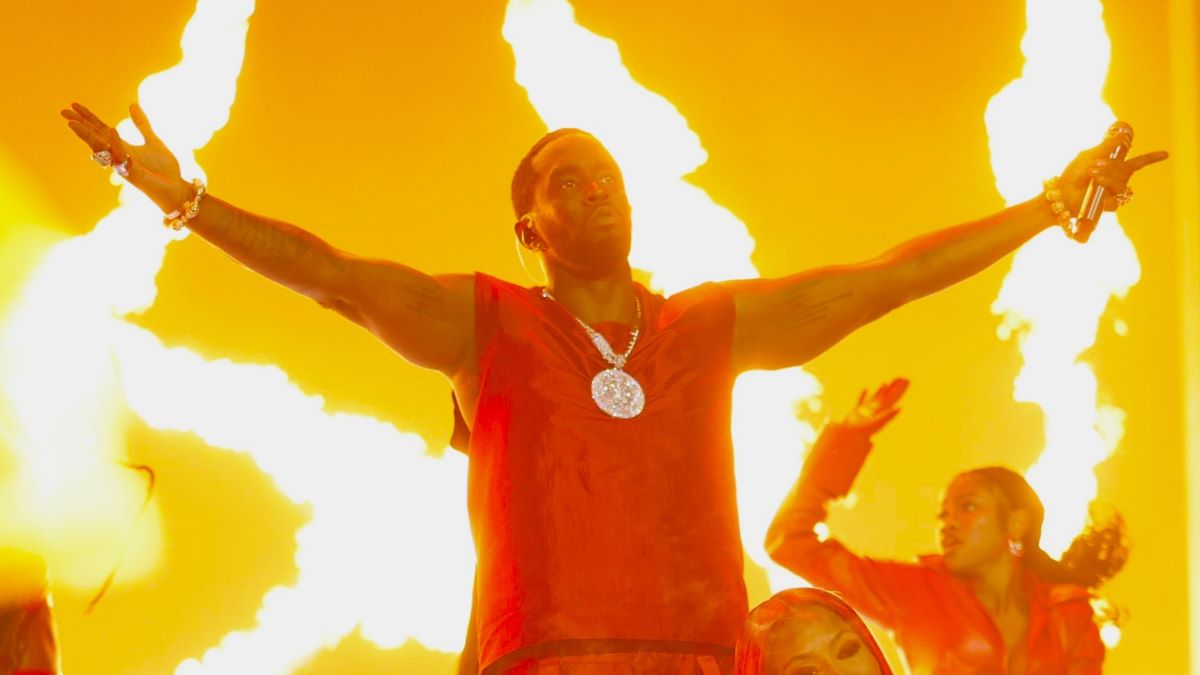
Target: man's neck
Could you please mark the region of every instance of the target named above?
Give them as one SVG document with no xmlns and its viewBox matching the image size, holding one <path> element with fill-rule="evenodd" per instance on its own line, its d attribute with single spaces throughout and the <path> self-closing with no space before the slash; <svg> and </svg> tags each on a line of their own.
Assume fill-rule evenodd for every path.
<svg viewBox="0 0 1200 675">
<path fill-rule="evenodd" d="M 590 325 L 607 322 L 633 323 L 635 315 L 635 294 L 631 271 L 627 264 L 602 277 L 587 278 L 576 275 L 566 270 L 547 270 L 547 287 L 556 300 L 582 321 Z"/>
</svg>

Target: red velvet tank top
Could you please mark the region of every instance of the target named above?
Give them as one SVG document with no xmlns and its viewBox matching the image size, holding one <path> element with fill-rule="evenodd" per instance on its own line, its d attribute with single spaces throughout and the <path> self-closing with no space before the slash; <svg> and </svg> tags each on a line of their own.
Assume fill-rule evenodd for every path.
<svg viewBox="0 0 1200 675">
<path fill-rule="evenodd" d="M 476 328 L 479 393 L 470 438 L 469 509 L 478 557 L 477 626 L 482 667 L 518 650 L 583 641 L 694 643 L 725 649 L 732 648 L 747 610 L 735 492 L 730 419 L 733 377 L 730 352 L 735 308 L 728 290 L 709 283 L 666 299 L 636 286 L 643 309 L 641 335 L 624 369 L 643 386 L 646 401 L 643 413 L 631 419 L 611 418 L 591 398 L 591 378 L 608 366 L 570 312 L 535 289 L 522 288 L 479 273 L 476 279 Z M 619 354 L 627 343 L 629 327 L 617 324 L 595 325 Z"/>
</svg>

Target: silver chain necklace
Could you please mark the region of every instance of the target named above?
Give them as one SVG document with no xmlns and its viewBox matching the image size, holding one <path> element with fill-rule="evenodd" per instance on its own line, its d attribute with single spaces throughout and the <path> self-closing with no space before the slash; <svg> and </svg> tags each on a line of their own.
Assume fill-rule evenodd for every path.
<svg viewBox="0 0 1200 675">
<path fill-rule="evenodd" d="M 640 331 L 642 312 L 640 300 L 635 293 L 636 325 L 631 331 L 628 345 L 622 354 L 616 354 L 605 337 L 567 310 L 568 314 L 583 328 L 602 357 L 611 367 L 600 372 L 592 378 L 591 387 L 592 397 L 599 409 L 614 418 L 627 419 L 635 417 L 642 412 L 645 404 L 644 392 L 639 382 L 627 373 L 623 369 L 636 344 Z M 547 288 L 541 288 L 543 298 L 558 302 Z"/>
</svg>

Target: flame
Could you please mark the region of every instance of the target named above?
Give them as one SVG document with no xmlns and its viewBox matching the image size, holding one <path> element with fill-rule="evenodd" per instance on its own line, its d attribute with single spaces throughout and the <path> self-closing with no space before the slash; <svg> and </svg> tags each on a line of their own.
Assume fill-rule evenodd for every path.
<svg viewBox="0 0 1200 675">
<path fill-rule="evenodd" d="M 182 674 L 234 672 L 285 673 L 306 662 L 317 650 L 334 645 L 360 625 L 363 637 L 384 648 L 398 647 L 411 637 L 434 649 L 453 653 L 460 646 L 470 607 L 474 560 L 466 513 L 466 459 L 451 450 L 439 458 L 431 456 L 420 437 L 370 417 L 325 412 L 322 398 L 303 394 L 278 367 L 237 364 L 225 360 L 209 361 L 186 349 L 168 349 L 148 331 L 124 324 L 114 342 L 129 405 L 155 428 L 191 432 L 213 447 L 248 452 L 290 500 L 311 505 L 312 519 L 297 534 L 296 562 L 300 577 L 294 586 L 274 588 L 266 594 L 253 631 L 231 633 L 199 660 L 187 660 L 175 671 Z"/>
<path fill-rule="evenodd" d="M 1112 649 L 1119 644 L 1122 634 L 1120 626 L 1121 612 L 1106 599 L 1098 597 L 1091 600 L 1092 612 L 1100 625 L 1100 638 L 1107 648 Z"/>
<path fill-rule="evenodd" d="M 154 278 L 171 237 L 161 228 L 148 230 L 143 224 L 158 219 L 153 206 L 129 185 L 122 185 L 118 206 L 88 234 L 54 245 L 26 282 L 0 335 L 0 362 L 5 373 L 2 396 L 17 471 L 5 497 L 18 509 L 16 517 L 6 517 L 4 537 L 44 554 L 59 583 L 92 588 L 119 556 L 123 540 L 133 544 L 120 569 L 124 580 L 140 578 L 155 567 L 161 544 L 155 508 L 134 539 L 131 532 L 146 489 L 140 477 L 118 466 L 125 445 L 119 379 L 111 360 L 108 341 L 119 316 L 149 307 L 155 296 Z M 160 134 L 179 152 L 185 171 L 199 173 L 190 152 L 201 146 L 225 121 L 242 58 L 242 47 L 229 48 L 225 38 L 244 35 L 253 2 L 200 3 L 185 35 L 183 64 L 146 80 L 140 91 L 141 102 L 152 116 L 162 120 Z M 138 137 L 127 119 L 118 127 L 127 138 Z"/>
<path fill-rule="evenodd" d="M 436 650 L 457 651 L 469 611 L 474 556 L 465 511 L 465 459 L 452 452 L 435 459 L 418 437 L 368 417 L 327 413 L 320 398 L 305 395 L 277 368 L 206 360 L 187 350 L 166 348 L 155 336 L 118 318 L 151 306 L 156 296 L 155 278 L 170 240 L 185 237 L 157 226 L 158 210 L 130 186 L 121 183 L 120 205 L 88 234 L 56 245 L 28 280 L 3 332 L 5 422 L 20 469 L 12 487 L 3 494 L 6 505 L 26 505 L 21 520 L 5 515 L 3 536 L 33 541 L 49 557 L 58 581 L 93 586 L 117 555 L 98 548 L 124 539 L 145 491 L 137 477 L 115 466 L 124 446 L 123 414 L 130 409 L 155 428 L 193 432 L 215 447 L 249 453 L 289 499 L 312 507 L 312 520 L 297 533 L 298 583 L 267 592 L 254 630 L 231 633 L 201 659 L 184 661 L 177 672 L 285 673 L 360 626 L 364 637 L 383 647 L 398 646 L 411 637 Z M 178 156 L 184 175 L 204 175 L 193 155 L 229 120 L 253 1 L 201 1 L 184 31 L 182 63 L 142 81 L 138 96 L 160 135 Z M 135 580 L 155 567 L 161 543 L 155 511 L 122 566 L 122 581 Z M 141 142 L 136 128 L 126 119 L 117 126 L 124 138 Z M 428 517 L 428 503 L 439 503 L 438 517 Z"/>
<path fill-rule="evenodd" d="M 754 243 L 744 223 L 685 178 L 707 160 L 707 154 L 688 122 L 668 100 L 637 83 L 623 64 L 616 44 L 576 24 L 573 6 L 565 0 L 509 0 L 502 32 L 516 57 L 516 77 L 548 128 L 575 127 L 586 129 L 602 141 L 623 169 L 636 222 L 630 261 L 635 267 L 651 272 L 651 286 L 670 294 L 704 281 L 758 277 L 750 258 Z M 761 546 L 768 524 L 802 465 L 802 450 L 816 437 L 812 426 L 795 418 L 797 404 L 813 407 L 822 387 L 815 377 L 799 368 L 745 373 L 735 382 L 732 424 L 742 533 L 749 557 L 766 569 L 773 589 L 803 584 L 799 578 L 771 563 Z"/>
<path fill-rule="evenodd" d="M 1041 546 L 1054 556 L 1062 553 L 1086 523 L 1089 502 L 1097 495 L 1094 467 L 1113 452 L 1123 435 L 1123 411 L 1099 401 L 1097 376 L 1081 356 L 1094 343 L 1104 312 L 1111 298 L 1123 298 L 1139 280 L 1140 268 L 1135 249 L 1112 213 L 1104 215 L 1087 246 L 1077 246 L 1056 229 L 1043 232 L 1019 250 L 992 310 L 1003 317 L 998 332 L 1002 340 L 1015 336 L 1025 363 L 1015 382 L 1014 399 L 1039 405 L 1045 414 L 1045 449 L 1026 475 L 1047 507 Z M 1099 0 L 1028 0 L 1027 31 L 1021 46 L 1027 60 L 1021 76 L 991 99 L 986 115 L 997 188 L 1011 205 L 1039 192 L 1041 178 L 1055 174 L 1072 159 L 1079 148 L 1092 146 L 1115 117 L 1100 96 L 1110 60 L 1110 45 Z M 1108 640 L 1120 633 L 1107 630 Z"/>
</svg>

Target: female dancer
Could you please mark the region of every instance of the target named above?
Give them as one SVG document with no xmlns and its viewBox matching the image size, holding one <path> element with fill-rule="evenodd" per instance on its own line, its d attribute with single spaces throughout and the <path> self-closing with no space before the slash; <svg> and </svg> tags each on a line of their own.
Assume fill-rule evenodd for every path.
<svg viewBox="0 0 1200 675">
<path fill-rule="evenodd" d="M 735 675 L 892 675 L 891 671 L 879 646 L 862 620 L 847 603 L 829 592 L 814 588 L 796 588 L 780 592 L 752 610 L 746 620 L 735 650 Z"/>
<path fill-rule="evenodd" d="M 941 555 L 923 556 L 919 563 L 873 560 L 852 553 L 834 538 L 821 541 L 812 529 L 825 518 L 828 500 L 846 495 L 866 457 L 873 435 L 898 413 L 896 405 L 908 382 L 896 379 L 867 398 L 865 391 L 856 408 L 844 422 L 828 425 L 810 453 L 800 477 L 782 505 L 769 530 L 766 547 L 774 560 L 816 585 L 839 592 L 860 612 L 892 630 L 914 674 L 973 673 L 1100 673 L 1105 651 L 1090 607 L 1090 591 L 1121 568 L 1126 552 L 1119 517 L 1105 527 L 1092 527 L 1081 534 L 1059 562 L 1039 548 L 1044 509 L 1037 495 L 1021 475 L 1000 466 L 975 469 L 957 475 L 946 489 L 939 518 Z"/>
</svg>

